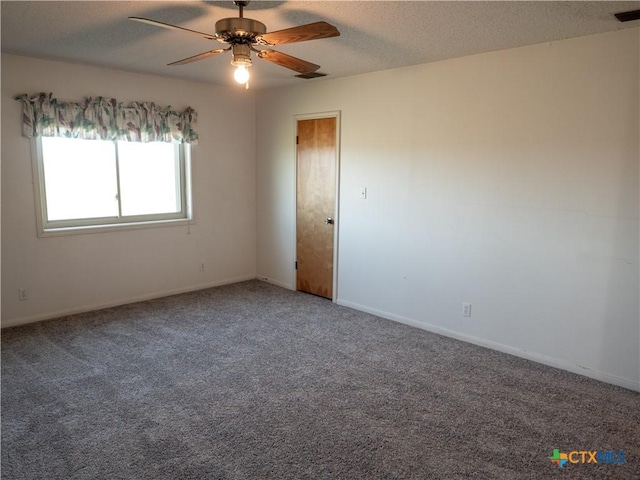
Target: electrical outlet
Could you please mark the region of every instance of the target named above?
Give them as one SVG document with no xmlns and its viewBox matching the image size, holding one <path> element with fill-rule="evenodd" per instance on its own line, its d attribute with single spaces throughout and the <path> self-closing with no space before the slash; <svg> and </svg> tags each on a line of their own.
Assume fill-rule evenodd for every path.
<svg viewBox="0 0 640 480">
<path fill-rule="evenodd" d="M 29 297 L 28 292 L 27 290 L 23 288 L 19 288 L 18 291 L 18 299 L 21 301 L 28 300 Z"/>
<path fill-rule="evenodd" d="M 204 272 L 206 268 L 205 262 L 201 262 L 199 265 L 199 271 Z"/>
<path fill-rule="evenodd" d="M 462 315 L 466 317 L 471 317 L 471 303 L 463 303 L 462 306 Z"/>
</svg>

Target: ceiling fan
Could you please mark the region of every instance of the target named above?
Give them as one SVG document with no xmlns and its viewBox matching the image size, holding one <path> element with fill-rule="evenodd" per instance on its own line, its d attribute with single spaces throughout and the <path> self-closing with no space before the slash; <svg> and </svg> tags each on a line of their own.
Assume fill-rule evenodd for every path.
<svg viewBox="0 0 640 480">
<path fill-rule="evenodd" d="M 316 72 L 321 66 L 271 49 L 256 49 L 254 45 L 269 47 L 278 45 L 339 36 L 340 34 L 336 27 L 323 21 L 308 24 L 267 33 L 266 26 L 261 22 L 243 17 L 243 9 L 249 4 L 248 0 L 232 2 L 239 8 L 239 17 L 225 18 L 215 22 L 215 33 L 211 34 L 201 32 L 142 17 L 129 17 L 131 20 L 194 34 L 209 40 L 216 40 L 229 46 L 225 48 L 211 50 L 180 60 L 167 64 L 173 66 L 182 65 L 197 61 L 229 51 L 233 54 L 231 64 L 236 67 L 234 77 L 237 82 L 248 86 L 249 73 L 247 67 L 252 66 L 251 51 L 256 52 L 258 57 L 278 65 L 298 72 L 297 78 L 314 78 L 326 75 Z"/>
</svg>

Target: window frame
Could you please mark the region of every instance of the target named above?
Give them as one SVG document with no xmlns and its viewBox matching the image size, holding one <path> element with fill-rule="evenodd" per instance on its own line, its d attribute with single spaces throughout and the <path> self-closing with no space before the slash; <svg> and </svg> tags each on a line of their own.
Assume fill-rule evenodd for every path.
<svg viewBox="0 0 640 480">
<path fill-rule="evenodd" d="M 119 216 L 48 221 L 47 214 L 46 191 L 42 137 L 34 137 L 31 142 L 32 150 L 32 165 L 36 212 L 37 232 L 39 237 L 56 236 L 114 231 L 184 225 L 193 223 L 192 192 L 192 150 L 190 144 L 182 143 L 173 143 L 174 149 L 174 154 L 178 160 L 176 168 L 179 178 L 176 185 L 180 188 L 179 196 L 181 208 L 179 212 L 126 216 L 122 216 L 120 203 L 118 203 Z M 117 157 L 118 156 L 117 141 L 113 141 L 116 143 L 115 154 L 118 195 L 120 181 Z"/>
</svg>

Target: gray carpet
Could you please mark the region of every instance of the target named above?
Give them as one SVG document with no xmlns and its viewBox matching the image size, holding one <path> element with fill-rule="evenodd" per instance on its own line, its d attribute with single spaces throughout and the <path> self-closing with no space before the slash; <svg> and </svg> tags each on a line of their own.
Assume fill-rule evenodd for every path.
<svg viewBox="0 0 640 480">
<path fill-rule="evenodd" d="M 2 334 L 2 479 L 443 479 L 640 478 L 640 411 L 637 393 L 348 309 L 319 298 L 252 281 L 4 330 Z M 549 460 L 554 448 L 566 453 L 574 450 L 625 451 L 625 464 L 566 464 L 561 469 Z"/>
</svg>

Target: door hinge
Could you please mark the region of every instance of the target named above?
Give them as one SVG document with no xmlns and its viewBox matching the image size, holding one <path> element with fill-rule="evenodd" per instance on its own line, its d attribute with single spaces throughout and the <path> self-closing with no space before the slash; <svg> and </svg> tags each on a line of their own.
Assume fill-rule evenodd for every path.
<svg viewBox="0 0 640 480">
<path fill-rule="evenodd" d="M 299 262 L 295 261 L 295 270 L 299 269 L 298 268 L 298 263 Z"/>
<path fill-rule="evenodd" d="M 300 144 L 299 143 L 299 138 L 300 137 L 296 136 L 296 145 Z"/>
</svg>

